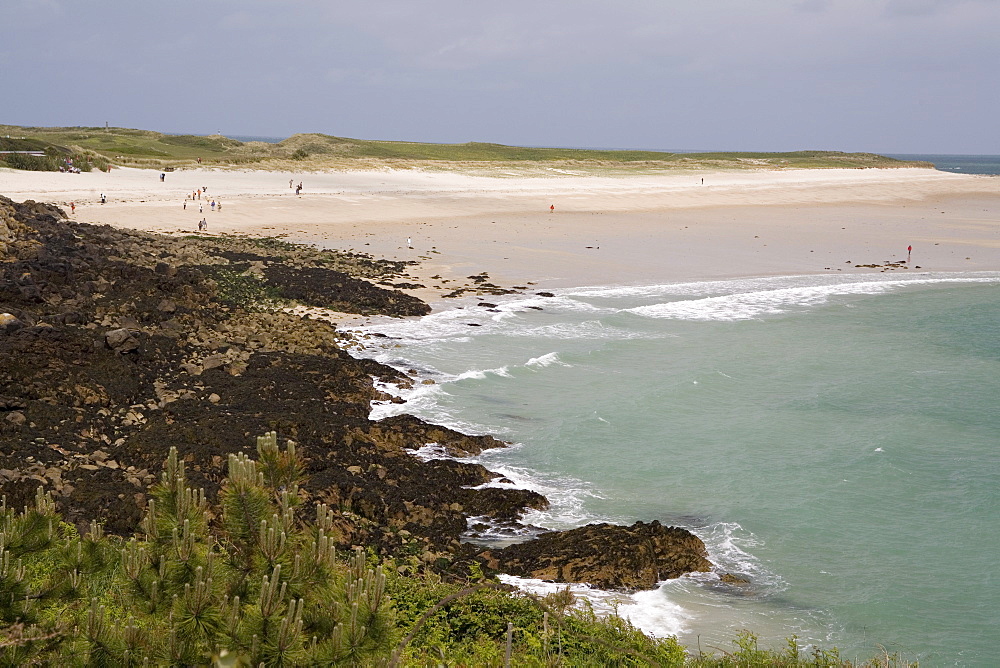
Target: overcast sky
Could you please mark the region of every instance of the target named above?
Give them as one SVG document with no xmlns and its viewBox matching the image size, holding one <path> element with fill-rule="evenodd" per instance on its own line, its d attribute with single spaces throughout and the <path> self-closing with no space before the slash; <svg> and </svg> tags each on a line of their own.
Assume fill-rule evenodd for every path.
<svg viewBox="0 0 1000 668">
<path fill-rule="evenodd" d="M 179 133 L 280 136 L 309 131 L 356 138 L 446 142 L 487 141 L 514 145 L 670 149 L 773 150 L 821 149 L 894 153 L 1000 153 L 1000 0 L 359 0 L 350 3 L 331 0 L 0 0 L 0 123 L 20 125 L 112 125 Z"/>
</svg>

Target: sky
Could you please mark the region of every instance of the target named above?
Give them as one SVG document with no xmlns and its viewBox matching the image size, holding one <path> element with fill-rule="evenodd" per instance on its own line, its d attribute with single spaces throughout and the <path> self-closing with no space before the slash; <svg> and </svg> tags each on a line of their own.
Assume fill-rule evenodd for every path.
<svg viewBox="0 0 1000 668">
<path fill-rule="evenodd" d="M 887 153 L 1000 154 L 1000 0 L 354 0 L 87 0 L 0 0 L 0 124 L 47 126 L 116 126 L 180 133 L 284 137 L 307 131 L 354 138 L 456 143 L 477 141 L 526 146 L 762 151 L 817 149 Z"/>
</svg>

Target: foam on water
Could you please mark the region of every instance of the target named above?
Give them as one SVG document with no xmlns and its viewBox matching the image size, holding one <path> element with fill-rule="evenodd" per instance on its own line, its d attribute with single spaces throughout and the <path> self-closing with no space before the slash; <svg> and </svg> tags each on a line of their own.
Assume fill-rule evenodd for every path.
<svg viewBox="0 0 1000 668">
<path fill-rule="evenodd" d="M 962 279 L 917 279 L 856 282 L 832 285 L 783 288 L 735 293 L 729 295 L 663 303 L 626 309 L 631 313 L 648 317 L 699 320 L 732 320 L 749 319 L 788 312 L 791 308 L 806 309 L 826 304 L 832 296 L 869 295 L 883 293 L 904 287 L 951 282 L 991 282 L 995 279 L 974 278 Z"/>
<path fill-rule="evenodd" d="M 517 489 L 529 489 L 545 496 L 549 502 L 549 507 L 544 510 L 529 509 L 522 517 L 522 521 L 527 524 L 553 530 L 579 527 L 592 522 L 613 521 L 609 518 L 598 516 L 586 510 L 588 499 L 602 498 L 591 484 L 573 477 L 542 472 L 505 463 L 521 444 L 502 450 L 487 451 L 474 460 L 507 479 L 509 483 L 496 479 L 483 485 L 490 487 L 507 487 Z"/>
<path fill-rule="evenodd" d="M 582 583 L 563 584 L 550 582 L 532 578 L 524 578 L 502 574 L 497 577 L 503 582 L 532 595 L 541 597 L 567 589 L 579 599 L 575 607 L 583 609 L 586 601 L 597 615 L 607 616 L 615 614 L 630 621 L 638 628 L 655 637 L 665 637 L 683 634 L 688 630 L 686 624 L 692 617 L 678 605 L 672 603 L 656 590 L 631 594 L 596 589 Z"/>
<path fill-rule="evenodd" d="M 369 329 L 395 338 L 372 338 L 366 354 L 416 377 L 410 387 L 379 386 L 407 402 L 373 405 L 372 418 L 405 412 L 470 434 L 490 433 L 516 443 L 471 459 L 504 476 L 487 484 L 534 489 L 550 499 L 547 511 L 528 510 L 523 521 L 542 528 L 565 529 L 600 521 L 628 524 L 653 518 L 690 529 L 702 539 L 719 570 L 750 579 L 749 587 L 735 588 L 712 574 L 666 581 L 658 589 L 629 597 L 574 586 L 598 608 L 615 609 L 654 636 L 679 634 L 691 648 L 701 639 L 725 650 L 739 629 L 748 628 L 778 642 L 795 632 L 806 642 L 834 643 L 867 657 L 863 639 L 927 638 L 920 623 L 899 621 L 912 612 L 896 591 L 949 588 L 927 577 L 929 565 L 904 582 L 879 582 L 858 591 L 853 579 L 894 561 L 909 542 L 907 507 L 928 495 L 945 500 L 932 506 L 953 533 L 952 515 L 976 502 L 961 495 L 970 480 L 986 490 L 991 470 L 977 450 L 975 472 L 952 471 L 944 487 L 927 489 L 943 466 L 975 449 L 996 427 L 980 405 L 961 400 L 945 414 L 941 397 L 995 385 L 990 346 L 990 292 L 980 290 L 967 311 L 952 286 L 1000 284 L 1000 272 L 799 276 L 648 286 L 614 286 L 556 290 L 554 298 L 496 297 L 497 312 L 468 305 L 415 320 L 374 323 Z M 503 541 L 532 535 L 474 518 L 481 539 Z M 847 499 L 877 510 L 882 524 L 873 526 Z M 431 443 L 416 454 L 423 459 L 445 456 Z M 947 451 L 919 449 L 927 440 L 950 444 Z M 961 327 L 974 319 L 980 333 L 973 340 Z M 898 525 L 896 540 L 870 542 Z M 523 581 L 517 586 L 558 587 Z"/>
<path fill-rule="evenodd" d="M 598 298 L 615 300 L 628 299 L 648 299 L 671 295 L 700 297 L 737 294 L 786 289 L 821 287 L 855 286 L 886 283 L 899 285 L 935 282 L 948 283 L 973 282 L 995 282 L 1000 280 L 1000 272 L 951 272 L 947 273 L 921 272 L 902 275 L 898 274 L 810 275 L 797 275 L 726 280 L 627 286 L 599 286 L 565 289 L 560 292 L 560 296 L 576 298 Z"/>
<path fill-rule="evenodd" d="M 529 359 L 524 365 L 528 367 L 544 367 L 556 364 L 567 366 L 569 366 L 560 360 L 557 352 L 552 352 L 538 357 Z"/>
<path fill-rule="evenodd" d="M 829 303 L 832 298 L 880 294 L 908 287 L 937 284 L 994 283 L 1000 281 L 999 272 L 973 272 L 942 274 L 927 272 L 902 275 L 869 274 L 814 276 L 792 276 L 636 286 L 598 286 L 554 291 L 555 297 L 512 295 L 496 297 L 496 309 L 478 308 L 472 300 L 457 302 L 455 307 L 412 320 L 384 320 L 361 328 L 362 332 L 377 332 L 390 338 L 381 342 L 370 341 L 372 348 L 383 346 L 386 351 L 403 346 L 416 346 L 449 340 L 453 343 L 467 342 L 473 338 L 494 335 L 529 338 L 626 340 L 647 337 L 651 334 L 606 322 L 609 315 L 624 313 L 650 318 L 702 321 L 735 321 L 785 313 L 793 309 L 805 310 Z M 641 302 L 621 309 L 617 304 L 629 300 Z M 590 318 L 565 318 L 571 315 L 590 314 Z"/>
</svg>

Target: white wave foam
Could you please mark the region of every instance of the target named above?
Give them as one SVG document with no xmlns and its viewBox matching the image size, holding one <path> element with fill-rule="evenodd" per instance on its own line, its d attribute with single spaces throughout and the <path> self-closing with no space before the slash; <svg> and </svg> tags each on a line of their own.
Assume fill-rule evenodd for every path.
<svg viewBox="0 0 1000 668">
<path fill-rule="evenodd" d="M 690 296 L 715 296 L 784 289 L 831 286 L 850 284 L 873 283 L 908 284 L 962 282 L 1000 282 L 1000 272 L 953 272 L 945 273 L 923 272 L 903 276 L 896 274 L 890 276 L 879 274 L 823 275 L 796 275 L 648 285 L 614 286 L 593 286 L 562 290 L 559 296 L 579 298 L 603 298 L 610 299 L 633 298 L 654 298 L 667 295 Z"/>
<path fill-rule="evenodd" d="M 621 340 L 649 338 L 649 334 L 607 325 L 599 320 L 588 320 L 576 323 L 566 322 L 540 326 L 528 327 L 514 331 L 504 332 L 509 336 L 562 340 L 587 339 Z"/>
<path fill-rule="evenodd" d="M 371 401 L 369 419 L 376 421 L 387 417 L 410 412 L 421 407 L 430 407 L 437 404 L 436 396 L 443 391 L 439 384 L 415 384 L 411 387 L 405 388 L 395 384 L 375 380 L 375 388 L 404 402 L 390 401 Z"/>
<path fill-rule="evenodd" d="M 720 570 L 749 578 L 755 585 L 781 589 L 785 587 L 784 581 L 765 567 L 758 558 L 752 555 L 748 550 L 762 546 L 764 542 L 735 522 L 720 522 L 702 526 L 686 527 L 701 538 L 705 544 L 711 560 Z"/>
<path fill-rule="evenodd" d="M 532 490 L 546 497 L 549 502 L 549 508 L 544 510 L 528 509 L 522 518 L 524 523 L 551 529 L 575 528 L 591 522 L 614 520 L 610 518 L 599 517 L 586 510 L 586 500 L 604 498 L 591 488 L 590 484 L 582 480 L 568 476 L 548 475 L 521 467 L 509 465 L 503 461 L 521 445 L 517 445 L 502 450 L 486 451 L 476 461 L 501 476 L 481 486 Z"/>
<path fill-rule="evenodd" d="M 453 382 L 469 379 L 484 379 L 489 375 L 493 375 L 507 378 L 511 377 L 508 366 L 504 366 L 496 368 L 481 370 L 468 370 L 455 376 L 450 380 Z"/>
<path fill-rule="evenodd" d="M 446 450 L 439 443 L 433 442 L 424 445 L 416 450 L 412 451 L 412 455 L 425 462 L 440 459 L 449 459 L 450 457 Z"/>
<path fill-rule="evenodd" d="M 660 589 L 629 594 L 598 589 L 582 583 L 554 583 L 532 578 L 524 578 L 503 574 L 497 576 L 504 583 L 536 596 L 543 596 L 567 589 L 579 599 L 577 608 L 585 608 L 584 600 L 590 604 L 595 613 L 601 616 L 617 615 L 630 620 L 634 625 L 646 633 L 656 637 L 674 636 L 686 632 L 688 623 L 694 617 L 680 606 L 670 601 Z"/>
<path fill-rule="evenodd" d="M 607 309 L 573 298 L 571 292 L 565 292 L 552 297 L 536 297 L 509 299 L 497 305 L 502 312 L 521 313 L 527 313 L 541 308 L 542 312 L 547 311 L 569 312 L 600 313 Z"/>
<path fill-rule="evenodd" d="M 552 352 L 538 357 L 529 359 L 525 364 L 526 367 L 547 367 L 556 364 L 562 366 L 572 366 L 561 361 L 557 352 Z"/>
<path fill-rule="evenodd" d="M 629 313 L 652 318 L 691 320 L 742 320 L 783 313 L 793 308 L 818 306 L 827 303 L 833 296 L 878 294 L 908 286 L 934 283 L 995 281 L 996 279 L 966 277 L 968 278 L 916 278 L 904 280 L 869 280 L 823 285 L 811 285 L 747 291 L 695 299 L 667 302 L 625 309 Z"/>
</svg>

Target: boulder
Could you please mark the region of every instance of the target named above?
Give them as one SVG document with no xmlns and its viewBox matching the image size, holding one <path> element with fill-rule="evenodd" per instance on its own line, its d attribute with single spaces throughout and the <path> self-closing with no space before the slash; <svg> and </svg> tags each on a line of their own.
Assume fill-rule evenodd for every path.
<svg viewBox="0 0 1000 668">
<path fill-rule="evenodd" d="M 126 327 L 107 331 L 105 338 L 105 344 L 110 348 L 121 354 L 129 353 L 135 351 L 139 346 L 139 342 Z"/>
<path fill-rule="evenodd" d="M 24 327 L 25 325 L 20 319 L 9 313 L 0 313 L 0 335 L 12 333 L 13 332 Z"/>
<path fill-rule="evenodd" d="M 662 526 L 657 520 L 649 523 L 639 522 L 627 527 L 608 524 L 594 524 L 571 530 L 544 534 L 533 540 L 504 548 L 489 555 L 491 563 L 496 563 L 499 570 L 512 575 L 566 583 L 585 583 L 603 589 L 629 592 L 656 588 L 658 582 L 693 572 L 707 572 L 712 569 L 704 543 L 695 535 L 683 528 Z"/>
</svg>

